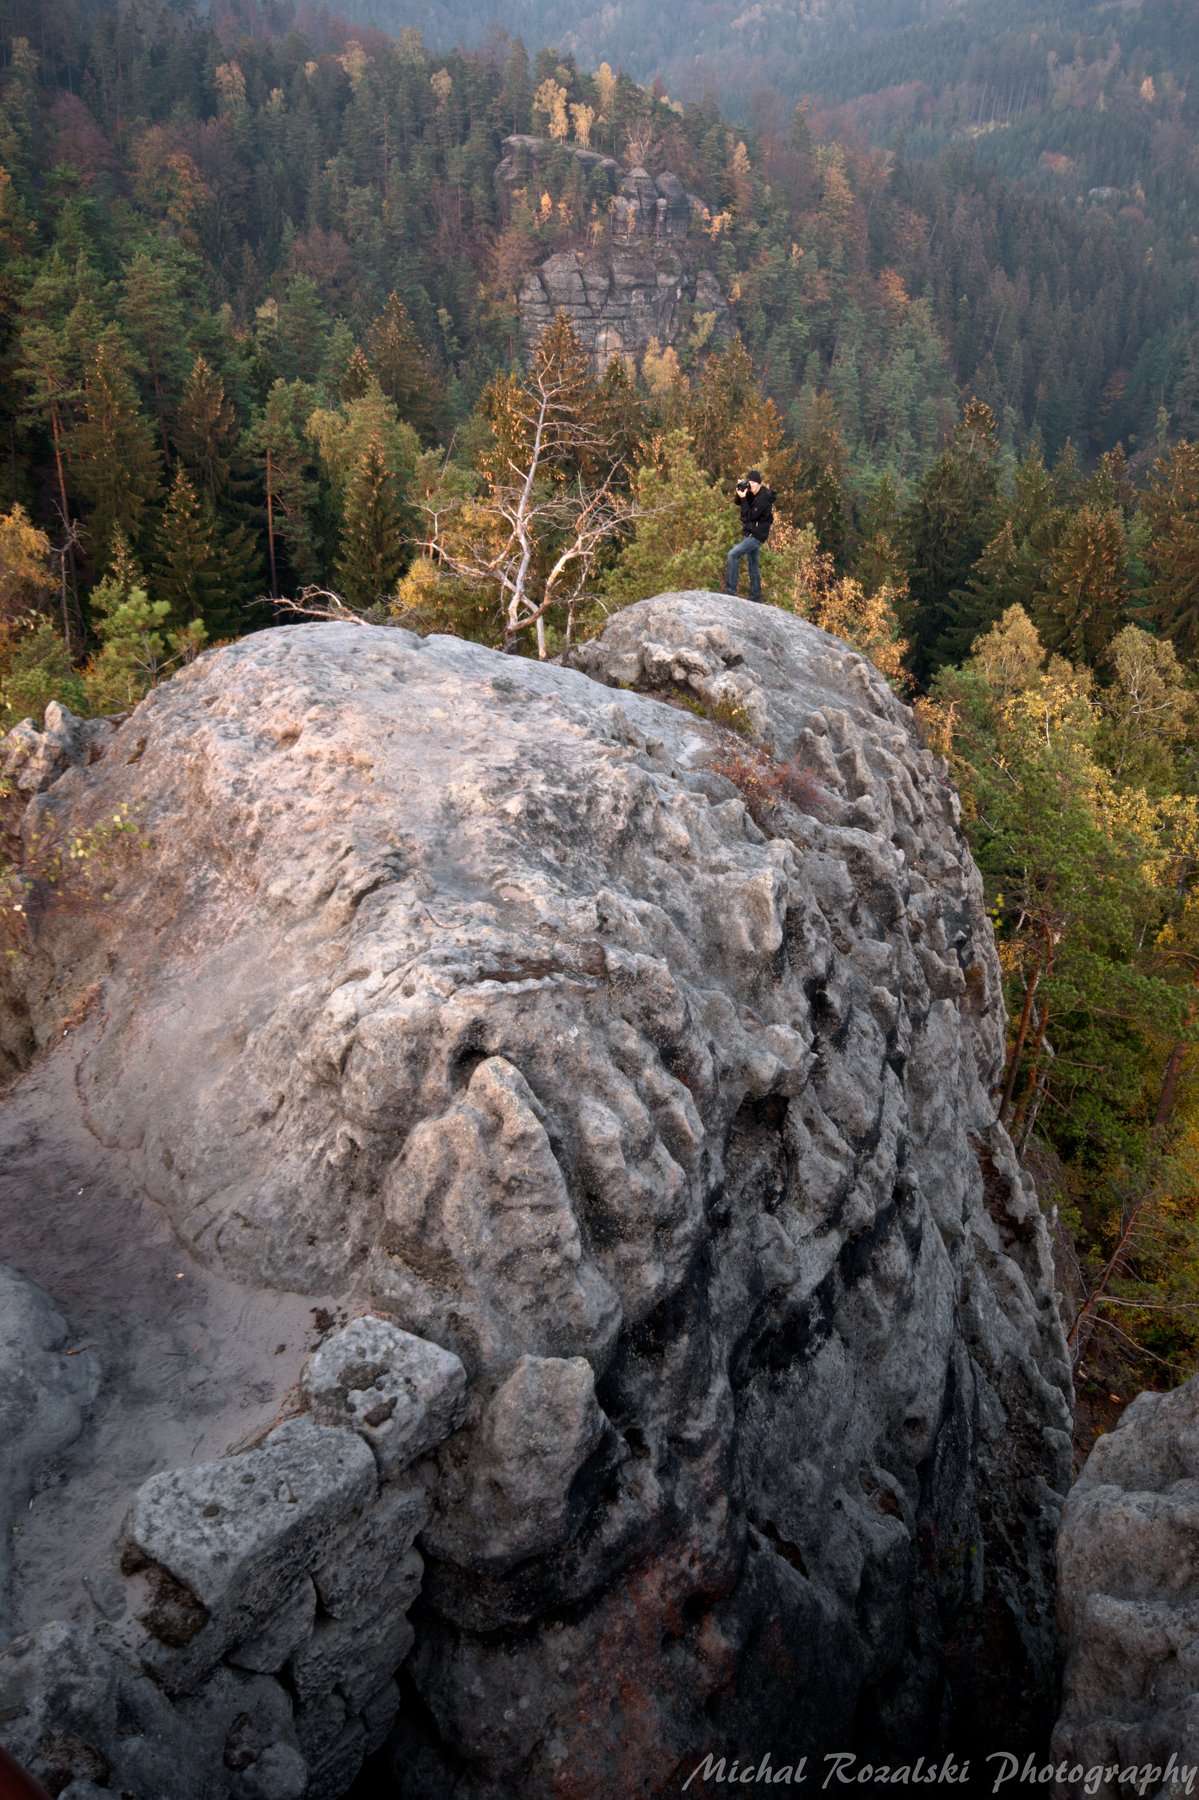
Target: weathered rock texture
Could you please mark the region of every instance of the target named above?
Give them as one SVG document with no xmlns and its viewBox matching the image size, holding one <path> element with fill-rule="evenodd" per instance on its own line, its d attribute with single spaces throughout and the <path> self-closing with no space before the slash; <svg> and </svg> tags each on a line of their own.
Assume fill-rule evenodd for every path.
<svg viewBox="0 0 1199 1800">
<path fill-rule="evenodd" d="M 1004 1037 L 997 960 L 952 790 L 878 673 L 835 639 L 770 609 L 692 593 L 620 613 L 575 673 L 399 631 L 328 625 L 268 631 L 205 657 L 142 703 L 92 766 L 70 770 L 28 809 L 27 830 L 85 827 L 126 801 L 151 837 L 93 943 L 63 909 L 44 914 L 31 1020 L 43 1037 L 76 983 L 101 982 L 106 1029 L 78 1075 L 93 1129 L 124 1150 L 192 1253 L 249 1280 L 329 1292 L 462 1360 L 466 1415 L 434 1455 L 433 1513 L 416 1540 L 425 1564 L 394 1747 L 400 1793 L 412 1797 L 662 1793 L 710 1747 L 763 1744 L 775 1757 L 857 1745 L 923 1751 L 953 1735 L 1010 1744 L 1043 1720 L 1052 1684 L 1052 1542 L 1069 1466 L 1069 1380 L 1041 1215 L 993 1113 Z M 133 1509 L 132 1542 L 171 1573 L 195 1633 L 173 1655 L 224 1659 L 206 1679 L 268 1680 L 263 1665 L 287 1653 L 301 1705 L 366 1703 L 366 1678 L 288 1646 L 322 1618 L 354 1618 L 367 1599 L 317 1577 L 322 1526 L 307 1527 L 294 1592 L 275 1595 L 276 1620 L 243 1618 L 271 1589 L 256 1573 L 224 1593 L 148 1536 L 145 1494 Z M 430 1390 L 437 1354 L 418 1351 L 407 1388 L 365 1342 L 312 1363 L 305 1384 L 326 1432 L 368 1447 L 385 1477 L 391 1445 L 425 1446 L 457 1421 L 458 1389 Z M 757 825 L 727 771 L 752 746 L 655 694 L 733 703 L 804 773 Z M 220 1481 L 189 1470 L 161 1481 L 185 1486 L 220 1507 Z M 400 1661 L 408 1639 L 382 1621 L 366 1637 Z M 416 1579 L 400 1557 L 394 1574 L 401 1609 Z"/>
<path fill-rule="evenodd" d="M 709 341 L 720 345 L 732 336 L 734 328 L 728 305 L 714 272 L 699 265 L 700 221 L 707 216 L 706 207 L 669 171 L 652 176 L 640 166 L 626 170 L 613 159 L 527 136 L 507 138 L 497 176 L 502 195 L 536 181 L 539 166 L 549 155 L 574 158 L 595 186 L 600 232 L 586 249 L 557 252 L 525 277 L 518 296 L 522 345 L 527 357 L 557 313 L 564 310 L 599 374 L 614 356 L 626 357 L 639 366 L 652 339 L 662 348 L 678 344 L 704 314 L 711 316 Z"/>
<path fill-rule="evenodd" d="M 1059 1613 L 1066 1656 L 1061 1713 L 1053 1739 L 1052 1760 L 1087 1769 L 1098 1765 L 1165 1769 L 1171 1758 L 1199 1770 L 1199 1574 L 1195 1565 L 1199 1532 L 1199 1380 L 1166 1394 L 1142 1393 L 1124 1413 L 1116 1430 L 1098 1440 L 1067 1500 L 1059 1540 Z M 1084 1782 L 1060 1784 L 1061 1794 L 1084 1793 Z M 1152 1782 L 1145 1789 L 1156 1796 L 1159 1783 Z"/>
</svg>

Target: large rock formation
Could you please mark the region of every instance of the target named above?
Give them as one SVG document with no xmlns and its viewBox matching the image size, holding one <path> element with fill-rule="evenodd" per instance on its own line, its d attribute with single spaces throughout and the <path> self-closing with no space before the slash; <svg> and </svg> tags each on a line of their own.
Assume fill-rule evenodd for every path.
<svg viewBox="0 0 1199 1800">
<path fill-rule="evenodd" d="M 419 1584 L 391 1754 L 407 1797 L 664 1793 L 709 1750 L 768 1747 L 774 1759 L 856 1745 L 877 1755 L 990 1736 L 1006 1747 L 1040 1726 L 1053 1695 L 1052 1541 L 1069 1466 L 1069 1380 L 1041 1215 L 994 1113 L 1004 1033 L 995 949 L 951 787 L 878 673 L 839 641 L 774 610 L 691 593 L 620 613 L 574 672 L 395 630 L 321 624 L 265 632 L 208 655 L 151 695 L 86 765 L 81 759 L 27 808 L 27 834 L 94 833 L 125 804 L 147 840 L 107 878 L 118 898 L 96 913 L 43 896 L 24 1004 L 45 1055 L 17 1096 L 67 1056 L 88 1127 L 172 1222 L 183 1261 L 215 1280 L 327 1296 L 367 1320 L 314 1356 L 302 1380 L 317 1430 L 368 1447 L 381 1483 L 417 1456 L 432 1512 L 416 1539 L 424 1570 L 397 1575 L 397 1617 Z M 216 1463 L 156 1476 L 128 1498 L 126 1566 L 161 1568 L 159 1607 L 113 1605 L 102 1653 L 152 1670 L 206 1744 L 262 1705 L 284 1788 L 305 1746 L 303 1708 L 338 1700 L 337 1730 L 372 1744 L 367 1687 L 408 1644 L 351 1584 L 355 1517 L 377 1505 L 357 1449 L 339 1456 L 327 1522 L 303 1528 L 272 1633 L 269 1570 L 206 1588 L 207 1520 L 239 1483 Z M 311 1650 L 340 1615 L 371 1622 L 361 1679 Z M 100 995 L 81 1046 L 54 1034 L 83 987 Z M 402 1378 L 378 1347 L 388 1322 L 423 1341 Z M 294 1671 L 268 1698 L 228 1699 L 277 1657 Z M 16 1647 L 26 1671 L 49 1653 L 37 1637 Z M 745 721 L 756 742 L 702 715 Z"/>
<path fill-rule="evenodd" d="M 715 273 L 700 265 L 698 221 L 707 215 L 702 203 L 668 170 L 653 177 L 639 165 L 626 170 L 612 158 L 526 136 L 507 138 L 497 180 L 504 195 L 536 178 L 539 166 L 551 155 L 572 159 L 598 183 L 603 206 L 598 237 L 585 248 L 556 252 L 525 277 L 518 296 L 522 347 L 527 357 L 559 310 L 566 313 L 599 374 L 613 357 L 625 357 L 639 366 L 652 340 L 661 348 L 675 345 L 707 315 L 710 341 L 719 345 L 734 335 L 730 310 Z"/>
<path fill-rule="evenodd" d="M 1089 1769 L 1114 1765 L 1159 1773 L 1143 1777 L 1145 1794 L 1177 1794 L 1165 1771 L 1186 1764 L 1199 1780 L 1199 1578 L 1195 1565 L 1199 1536 L 1199 1377 L 1166 1394 L 1143 1393 L 1126 1409 L 1116 1430 L 1098 1440 L 1067 1501 L 1059 1541 L 1059 1611 L 1066 1655 L 1061 1714 L 1052 1743 L 1052 1761 L 1079 1776 L 1059 1783 L 1059 1794 L 1083 1795 Z"/>
</svg>

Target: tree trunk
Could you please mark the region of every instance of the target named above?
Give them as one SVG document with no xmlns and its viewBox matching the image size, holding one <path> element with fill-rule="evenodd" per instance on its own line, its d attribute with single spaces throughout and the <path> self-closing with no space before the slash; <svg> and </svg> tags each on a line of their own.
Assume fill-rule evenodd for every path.
<svg viewBox="0 0 1199 1800">
<path fill-rule="evenodd" d="M 273 513 L 273 495 L 272 480 L 273 476 L 271 452 L 268 447 L 266 454 L 266 477 L 267 523 L 271 599 L 276 599 L 278 594 Z"/>
<path fill-rule="evenodd" d="M 61 561 L 61 600 L 64 635 L 68 656 L 74 655 L 67 595 L 67 566 L 68 558 L 70 563 L 72 598 L 74 594 L 76 576 L 73 544 L 70 524 L 61 441 L 61 431 L 57 406 L 51 398 L 50 419 L 59 491 L 62 525 L 66 540 Z"/>
<path fill-rule="evenodd" d="M 1045 1005 L 1038 1025 L 1033 1046 L 1027 1082 L 1012 1124 L 1011 1133 L 1014 1141 L 1019 1137 L 1026 1113 L 1037 1089 L 1039 1062 L 1045 1040 L 1049 1019 L 1049 1008 Z"/>
<path fill-rule="evenodd" d="M 1161 1133 L 1169 1122 L 1175 1101 L 1178 1084 L 1184 1065 L 1187 1047 L 1186 1043 L 1178 1042 L 1173 1046 L 1168 1059 L 1153 1125 L 1154 1133 Z"/>
<path fill-rule="evenodd" d="M 1040 965 L 1034 970 L 1026 989 L 1024 1004 L 1015 1042 L 1010 1053 L 1004 1088 L 998 1113 L 999 1123 L 1005 1122 L 1012 1100 L 1024 1048 L 1031 1022 L 1035 995 L 1042 971 Z"/>
</svg>

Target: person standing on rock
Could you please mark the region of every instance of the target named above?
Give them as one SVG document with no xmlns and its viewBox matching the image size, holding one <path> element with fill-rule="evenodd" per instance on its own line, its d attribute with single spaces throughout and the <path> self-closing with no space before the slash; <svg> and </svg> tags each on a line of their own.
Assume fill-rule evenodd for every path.
<svg viewBox="0 0 1199 1800">
<path fill-rule="evenodd" d="M 761 548 L 767 541 L 773 520 L 774 491 L 763 485 L 760 471 L 752 470 L 737 483 L 732 502 L 739 507 L 744 536 L 727 554 L 724 592 L 736 596 L 741 560 L 746 558 L 749 574 L 749 600 L 760 603 L 762 597 L 759 558 Z"/>
</svg>

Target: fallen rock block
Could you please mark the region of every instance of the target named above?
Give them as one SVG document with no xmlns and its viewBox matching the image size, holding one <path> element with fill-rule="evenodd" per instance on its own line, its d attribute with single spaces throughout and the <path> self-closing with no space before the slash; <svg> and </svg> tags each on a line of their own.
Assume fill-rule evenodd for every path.
<svg viewBox="0 0 1199 1800">
<path fill-rule="evenodd" d="M 314 1416 L 331 1424 L 351 1426 L 371 1445 L 383 1481 L 395 1480 L 411 1462 L 441 1442 L 459 1426 L 465 1413 L 466 1375 L 459 1357 L 378 1317 L 366 1316 L 356 1319 L 324 1342 L 309 1360 L 304 1377 L 304 1391 Z"/>
<path fill-rule="evenodd" d="M 149 1677 L 138 1675 L 75 1624 L 57 1621 L 12 1641 L 0 1654 L 0 1711 L 6 1749 L 53 1793 L 77 1780 L 102 1784 L 111 1792 L 171 1796 L 171 1800 L 205 1800 L 205 1776 L 190 1730 Z"/>
<path fill-rule="evenodd" d="M 140 1617 L 161 1651 L 149 1647 L 148 1661 L 171 1690 L 188 1687 L 228 1649 L 266 1627 L 295 1588 L 297 1573 L 321 1557 L 346 1519 L 362 1509 L 376 1491 L 375 1465 L 367 1446 L 352 1434 L 299 1418 L 278 1426 L 256 1451 L 155 1475 L 139 1490 L 125 1522 L 126 1566 L 132 1572 L 147 1566 L 153 1592 Z"/>
<path fill-rule="evenodd" d="M 416 1536 L 428 1521 L 432 1499 L 424 1488 L 399 1488 L 388 1485 L 333 1544 L 327 1557 L 313 1569 L 313 1580 L 323 1609 L 334 1618 L 347 1619 L 378 1609 L 380 1596 L 402 1566 Z"/>
</svg>

